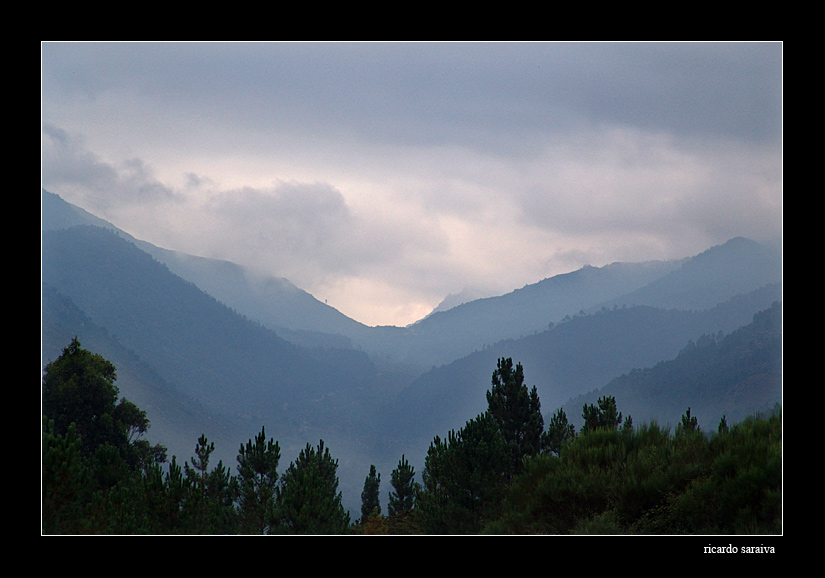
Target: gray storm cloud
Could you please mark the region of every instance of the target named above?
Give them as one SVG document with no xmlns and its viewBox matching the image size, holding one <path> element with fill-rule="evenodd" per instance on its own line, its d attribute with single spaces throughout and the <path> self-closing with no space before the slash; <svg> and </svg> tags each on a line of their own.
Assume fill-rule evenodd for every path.
<svg viewBox="0 0 825 578">
<path fill-rule="evenodd" d="M 80 195 L 97 210 L 105 211 L 120 204 L 131 205 L 153 205 L 173 199 L 176 195 L 171 188 L 157 180 L 151 168 L 140 158 L 132 157 L 124 159 L 117 165 L 106 162 L 94 152 L 86 150 L 81 139 L 54 125 L 44 123 L 41 153 L 43 182 L 58 187 L 62 190 Z"/>
<path fill-rule="evenodd" d="M 209 200 L 207 208 L 217 235 L 231 245 L 233 238 L 245 237 L 246 241 L 235 258 L 249 265 L 256 263 L 263 269 L 274 268 L 303 281 L 317 280 L 336 275 L 357 275 L 373 271 L 399 259 L 410 259 L 413 251 L 423 247 L 427 251 L 443 251 L 443 245 L 433 239 L 431 230 L 424 236 L 419 229 L 402 223 L 395 227 L 379 222 L 367 220 L 353 213 L 342 193 L 327 183 L 280 182 L 267 189 L 247 188 L 219 193 Z M 256 258 L 250 259 L 249 249 L 255 252 Z"/>
<path fill-rule="evenodd" d="M 782 236 L 782 47 L 779 43 L 42 43 L 42 185 L 139 237 L 165 247 L 232 260 L 287 278 L 312 293 L 328 295 L 344 312 L 369 323 L 407 323 L 421 316 L 448 294 L 471 286 L 501 292 L 588 264 L 687 256 L 738 234 L 763 240 Z"/>
</svg>

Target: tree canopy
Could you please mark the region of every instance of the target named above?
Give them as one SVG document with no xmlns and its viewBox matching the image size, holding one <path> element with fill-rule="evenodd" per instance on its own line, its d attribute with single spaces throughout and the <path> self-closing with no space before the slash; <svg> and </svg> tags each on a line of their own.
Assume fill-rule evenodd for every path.
<svg viewBox="0 0 825 578">
<path fill-rule="evenodd" d="M 530 391 L 524 384 L 524 371 L 520 362 L 514 366 L 512 358 L 500 358 L 497 363 L 497 367 L 492 376 L 491 389 L 487 392 L 488 410 L 502 436 L 507 456 L 509 478 L 521 472 L 523 462 L 525 458 L 537 455 L 547 447 L 547 440 L 544 430 L 544 422 L 541 412 L 541 406 L 535 385 Z"/>
<path fill-rule="evenodd" d="M 366 520 L 371 514 L 380 515 L 381 511 L 379 491 L 380 493 L 380 482 L 381 478 L 380 473 L 377 473 L 375 466 L 371 464 L 369 473 L 365 480 L 361 497 L 362 501 L 361 512 L 361 521 Z"/>
<path fill-rule="evenodd" d="M 213 464 L 215 446 L 204 433 L 197 439 L 190 460 L 181 464 L 174 455 L 167 464 L 164 446 L 149 447 L 142 437 L 150 425 L 144 411 L 118 395 L 115 367 L 101 356 L 84 350 L 75 338 L 56 361 L 47 366 L 43 379 L 42 500 L 44 533 L 66 534 L 476 534 L 480 533 L 623 534 L 780 533 L 782 528 L 782 478 L 781 409 L 731 425 L 723 418 L 714 433 L 705 432 L 689 406 L 672 434 L 655 422 L 633 426 L 631 418 L 623 419 L 616 398 L 607 395 L 581 409 L 585 424 L 577 434 L 562 410 L 555 411 L 545 432 L 535 387 L 526 389 L 523 368 L 509 359 L 499 358 L 487 396 L 489 408 L 457 429 L 433 438 L 425 458 L 420 485 L 405 454 L 392 472 L 387 517 L 382 514 L 379 497 L 381 475 L 373 464 L 365 478 L 360 519 L 353 525 L 338 488 L 337 462 L 322 439 L 316 446 L 308 444 L 281 474 L 281 445 L 262 430 L 238 449 L 236 475 L 220 461 Z"/>
<path fill-rule="evenodd" d="M 277 471 L 280 459 L 280 447 L 278 442 L 271 438 L 266 440 L 265 426 L 261 428 L 261 432 L 248 442 L 240 447 L 237 462 L 239 490 L 239 510 L 243 527 L 246 532 L 262 534 L 269 530 L 275 518 L 275 498 L 279 479 Z"/>
<path fill-rule="evenodd" d="M 337 461 L 333 458 L 321 439 L 316 448 L 308 443 L 296 459 L 285 472 L 278 486 L 277 527 L 278 531 L 297 534 L 342 534 L 347 532 L 350 521 L 349 513 L 344 509 L 341 500 L 341 494 L 338 490 Z"/>
</svg>

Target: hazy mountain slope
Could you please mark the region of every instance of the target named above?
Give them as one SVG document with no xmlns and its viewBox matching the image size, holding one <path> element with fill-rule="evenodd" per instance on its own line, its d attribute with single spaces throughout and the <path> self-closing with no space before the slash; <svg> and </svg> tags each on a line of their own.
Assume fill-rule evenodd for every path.
<svg viewBox="0 0 825 578">
<path fill-rule="evenodd" d="M 146 402 L 154 436 L 181 459 L 191 457 L 198 436 L 204 432 L 216 445 L 216 457 L 233 468 L 238 447 L 266 427 L 267 434 L 280 442 L 284 463 L 294 459 L 306 443 L 316 444 L 322 438 L 339 461 L 339 476 L 347 507 L 357 512 L 361 486 L 374 456 L 375 414 L 382 413 L 382 396 L 388 377 L 379 375 L 365 353 L 347 349 L 311 349 L 299 347 L 280 338 L 274 331 L 244 317 L 174 273 L 130 241 L 109 230 L 89 225 L 42 233 L 42 280 L 72 303 L 83 314 L 58 330 L 52 323 L 53 316 L 43 316 L 43 335 L 59 335 L 55 343 L 80 333 L 90 323 L 103 329 L 114 340 L 166 383 L 204 409 L 196 421 L 201 430 L 187 440 L 192 430 L 174 422 L 179 416 L 165 413 L 172 408 L 161 401 L 134 396 L 136 403 Z M 51 356 L 68 342 L 51 347 Z"/>
<path fill-rule="evenodd" d="M 552 277 L 500 296 L 470 301 L 445 311 L 435 312 L 402 331 L 389 334 L 383 343 L 384 355 L 413 364 L 422 370 L 447 363 L 498 341 L 512 339 L 543 331 L 566 316 L 618 306 L 645 305 L 667 309 L 708 309 L 739 294 L 750 292 L 768 284 L 781 283 L 781 252 L 743 238 L 736 238 L 688 259 L 639 263 L 615 263 L 602 267 L 585 267 L 573 272 Z M 372 352 L 377 345 L 367 344 L 366 348 Z"/>
<path fill-rule="evenodd" d="M 374 369 L 364 354 L 352 351 L 337 354 L 334 362 L 284 341 L 273 332 L 239 315 L 190 283 L 171 273 L 168 269 L 131 243 L 104 229 L 83 226 L 65 230 L 48 232 L 43 234 L 43 280 L 71 299 L 91 319 L 117 337 L 119 341 L 149 362 L 166 379 L 210 407 L 224 411 L 295 420 L 312 419 L 342 411 L 343 406 L 360 399 L 358 392 L 370 384 Z M 328 399 L 337 392 L 353 394 L 335 405 L 313 401 L 324 398 Z"/>
<path fill-rule="evenodd" d="M 435 312 L 418 322 L 388 336 L 383 343 L 383 354 L 414 365 L 422 370 L 451 362 L 487 345 L 506 339 L 516 338 L 544 330 L 568 314 L 573 314 L 643 286 L 678 267 L 678 262 L 648 262 L 644 263 L 617 263 L 603 267 L 585 267 L 573 272 L 552 277 L 500 296 L 474 300 L 444 311 Z M 363 346 L 369 351 L 379 346 L 367 343 Z"/>
<path fill-rule="evenodd" d="M 244 315 L 260 322 L 294 343 L 313 346 L 352 347 L 349 336 L 367 328 L 299 288 L 286 279 L 255 273 L 237 264 L 221 260 L 205 258 L 159 248 L 138 243 L 140 247 L 165 264 L 174 273 L 194 283 L 203 290 Z"/>
<path fill-rule="evenodd" d="M 42 323 L 41 341 L 42 367 L 58 358 L 74 337 L 79 339 L 82 347 L 101 355 L 114 364 L 117 370 L 117 385 L 120 395 L 132 401 L 145 411 L 150 419 L 150 429 L 145 437 L 153 443 L 160 443 L 168 448 L 170 458 L 174 454 L 187 459 L 196 439 L 207 430 L 210 438 L 220 446 L 233 448 L 238 439 L 229 426 L 192 399 L 182 394 L 132 351 L 125 347 L 104 328 L 97 325 L 82 312 L 73 302 L 50 285 L 44 285 L 42 291 L 41 309 Z"/>
<path fill-rule="evenodd" d="M 687 309 L 707 309 L 736 295 L 746 293 L 768 284 L 782 282 L 782 259 L 780 250 L 739 237 L 711 248 L 687 260 L 678 268 L 642 287 L 599 305 L 609 308 L 615 305 L 626 305 L 641 304 L 657 307 Z"/>
<path fill-rule="evenodd" d="M 252 272 L 242 266 L 223 260 L 200 257 L 158 247 L 129 235 L 108 222 L 99 218 L 43 189 L 41 219 L 42 231 L 60 230 L 79 225 L 93 225 L 116 231 L 120 237 L 128 240 L 168 267 L 171 272 L 195 284 L 201 289 L 226 305 L 278 332 L 281 337 L 299 345 L 334 347 L 351 347 L 349 337 L 368 328 L 318 300 L 286 279 Z"/>
<path fill-rule="evenodd" d="M 708 333 L 729 332 L 749 322 L 755 312 L 764 309 L 780 297 L 780 285 L 771 285 L 704 311 L 666 310 L 644 306 L 622 308 L 575 316 L 546 331 L 520 339 L 499 342 L 447 365 L 433 369 L 421 376 L 398 397 L 395 409 L 386 415 L 394 439 L 414 438 L 420 444 L 453 428 L 458 428 L 486 408 L 486 394 L 498 358 L 510 357 L 524 365 L 526 384 L 537 386 L 544 414 L 549 414 L 573 397 L 601 387 L 611 379 L 636 367 L 646 367 L 675 356 L 687 342 Z"/>
<path fill-rule="evenodd" d="M 422 319 L 425 319 L 437 313 L 448 311 L 454 308 L 469 302 L 496 296 L 490 292 L 484 292 L 480 290 L 470 288 L 466 288 L 458 293 L 453 294 L 449 294 L 426 316 Z M 421 323 L 419 321 L 415 323 Z"/>
<path fill-rule="evenodd" d="M 715 431 L 723 414 L 730 425 L 752 415 L 772 409 L 782 398 L 782 304 L 776 303 L 769 308 L 754 315 L 752 322 L 723 337 L 705 336 L 695 342 L 691 341 L 676 357 L 644 369 L 637 369 L 612 380 L 602 388 L 571 400 L 563 406 L 569 420 L 579 428 L 582 422 L 581 411 L 585 404 L 595 404 L 600 396 L 613 396 L 624 416 L 631 415 L 635 425 L 654 420 L 673 429 L 688 408 L 704 430 Z"/>
<path fill-rule="evenodd" d="M 112 224 L 95 216 L 81 208 L 65 201 L 57 195 L 41 189 L 41 232 L 64 229 L 79 225 L 91 225 L 114 230 L 117 229 Z"/>
<path fill-rule="evenodd" d="M 407 383 L 433 366 L 443 365 L 504 339 L 513 339 L 543 331 L 551 324 L 580 311 L 590 312 L 619 305 L 648 305 L 665 308 L 703 309 L 766 284 L 781 281 L 781 254 L 744 239 L 735 239 L 692 258 L 679 261 L 636 263 L 616 263 L 602 267 L 589 267 L 547 279 L 500 296 L 470 301 L 445 311 L 436 311 L 409 327 L 367 327 L 345 316 L 284 279 L 255 275 L 235 264 L 162 249 L 121 234 L 180 276 L 240 313 L 274 330 L 283 338 L 295 344 L 338 348 L 351 346 L 366 351 L 384 372 L 393 372 L 397 381 Z M 47 230 L 78 222 L 111 225 L 43 190 L 43 229 Z"/>
<path fill-rule="evenodd" d="M 427 332 L 436 333 L 458 325 L 465 325 L 471 322 L 480 327 L 492 324 L 496 329 L 491 330 L 508 338 L 515 336 L 514 332 L 528 333 L 546 329 L 549 323 L 558 321 L 567 314 L 574 314 L 615 296 L 622 295 L 644 286 L 677 268 L 680 263 L 671 261 L 655 261 L 642 263 L 616 263 L 600 267 L 586 266 L 578 270 L 548 278 L 500 296 L 469 301 L 446 311 L 434 313 L 414 326 L 418 335 Z"/>
</svg>

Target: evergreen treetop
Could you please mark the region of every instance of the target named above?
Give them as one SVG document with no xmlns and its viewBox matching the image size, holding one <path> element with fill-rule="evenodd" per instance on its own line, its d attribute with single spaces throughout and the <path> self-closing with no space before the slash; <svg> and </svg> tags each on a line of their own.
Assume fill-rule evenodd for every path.
<svg viewBox="0 0 825 578">
<path fill-rule="evenodd" d="M 369 473 L 364 482 L 364 488 L 361 495 L 362 504 L 361 507 L 361 518 L 362 522 L 367 520 L 372 515 L 380 515 L 381 511 L 379 495 L 381 474 L 377 473 L 374 465 L 371 465 Z"/>
<path fill-rule="evenodd" d="M 520 362 L 514 366 L 512 358 L 500 358 L 492 376 L 491 388 L 487 393 L 488 411 L 501 433 L 508 456 L 508 477 L 518 474 L 522 468 L 522 463 L 525 458 L 537 455 L 547 448 L 547 438 L 544 432 L 544 423 L 536 387 L 529 390 L 524 384 L 524 371 Z"/>
</svg>

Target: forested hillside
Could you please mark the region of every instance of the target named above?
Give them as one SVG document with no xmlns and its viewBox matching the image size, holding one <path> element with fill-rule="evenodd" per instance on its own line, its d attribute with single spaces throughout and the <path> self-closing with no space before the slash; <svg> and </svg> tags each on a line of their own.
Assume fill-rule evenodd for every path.
<svg viewBox="0 0 825 578">
<path fill-rule="evenodd" d="M 753 312 L 770 307 L 771 303 L 781 298 L 780 286 L 770 285 L 748 294 L 738 296 L 709 310 L 693 311 L 673 309 L 667 310 L 644 306 L 622 307 L 571 317 L 543 332 L 516 340 L 510 340 L 491 345 L 471 355 L 423 374 L 400 395 L 387 415 L 388 429 L 398 439 L 416 439 L 416 435 L 427 437 L 429 431 L 458 427 L 468 415 L 482 411 L 484 389 L 489 379 L 489 369 L 498 357 L 504 355 L 521 360 L 526 368 L 528 382 L 537 386 L 545 412 L 550 413 L 574 398 L 602 387 L 615 377 L 674 357 L 692 340 L 698 340 L 703 335 L 730 332 L 752 320 Z M 680 404 L 666 408 L 666 416 L 683 411 Z M 413 415 L 404 412 L 409 406 L 422 409 Z M 406 451 L 413 454 L 410 444 Z"/>
<path fill-rule="evenodd" d="M 259 324 L 241 316 L 191 284 L 174 275 L 150 256 L 111 232 L 95 227 L 77 227 L 43 234 L 44 283 L 56 287 L 99 325 L 103 326 L 123 344 L 150 361 L 166 379 L 180 387 L 183 392 L 209 406 L 222 409 L 231 404 L 237 412 L 296 420 L 323 417 L 327 419 L 341 411 L 340 407 L 330 408 L 328 404 L 318 403 L 309 408 L 308 402 L 343 392 L 348 394 L 341 402 L 354 401 L 372 380 L 374 369 L 365 354 L 354 351 L 318 353 L 295 346 Z M 291 404 L 290 412 L 284 412 L 284 403 Z"/>
<path fill-rule="evenodd" d="M 158 247 L 129 235 L 107 222 L 47 191 L 42 190 L 42 231 L 58 231 L 81 225 L 90 225 L 114 231 L 122 238 L 129 241 L 167 267 L 174 274 L 193 283 L 200 289 L 231 308 L 302 345 L 352 347 L 348 337 L 368 328 L 319 301 L 284 278 L 268 276 L 244 268 L 234 263 L 216 259 L 210 259 Z"/>
<path fill-rule="evenodd" d="M 44 192 L 44 227 L 42 239 L 41 348 L 43 366 L 56 359 L 74 337 L 117 365 L 121 392 L 145 410 L 154 427 L 142 437 L 168 447 L 170 457 L 190 455 L 193 440 L 205 435 L 216 445 L 213 458 L 233 463 L 238 444 L 258 434 L 262 427 L 291 455 L 322 438 L 340 461 L 339 477 L 347 510 L 355 513 L 364 473 L 373 464 L 386 475 L 404 454 L 410 466 L 421 471 L 432 436 L 460 428 L 469 417 L 483 412 L 491 368 L 503 357 L 524 363 L 526 384 L 536 385 L 545 419 L 574 397 L 599 390 L 614 378 L 675 358 L 688 343 L 704 344 L 703 335 L 719 339 L 751 321 L 754 313 L 781 299 L 781 277 L 775 268 L 775 253 L 740 238 L 679 263 L 616 264 L 601 268 L 591 267 L 521 288 L 501 297 L 481 300 L 432 315 L 410 327 L 368 327 L 346 322 L 359 330 L 346 334 L 319 333 L 310 327 L 273 330 L 282 310 L 292 308 L 293 320 L 329 311 L 306 293 L 294 301 L 278 302 L 290 287 L 265 278 L 258 307 L 272 300 L 270 324 L 217 298 L 219 292 L 248 295 L 248 274 L 232 264 L 176 254 L 150 246 Z M 754 403 L 747 396 L 731 397 L 718 410 L 730 416 L 750 415 Z M 726 297 L 711 307 L 691 309 L 676 306 L 686 295 Z M 684 410 L 683 398 L 672 398 L 670 406 L 657 408 L 657 416 L 671 424 Z M 613 294 L 613 301 L 560 314 L 566 307 L 587 305 Z M 615 395 L 641 417 L 631 388 L 629 396 Z M 450 341 L 458 346 L 452 352 L 475 348 L 462 358 L 450 359 Z M 615 295 L 643 285 L 621 298 Z M 492 342 L 497 334 L 513 337 Z"/>
<path fill-rule="evenodd" d="M 279 441 L 267 435 L 266 428 L 240 445 L 234 465 L 214 460 L 215 444 L 201 434 L 187 460 L 167 459 L 166 447 L 143 440 L 151 425 L 144 410 L 119 394 L 116 366 L 72 340 L 55 361 L 47 365 L 43 380 L 43 529 L 44 533 L 82 534 L 534 534 L 777 534 L 782 532 L 781 483 L 781 413 L 754 417 L 734 425 L 722 419 L 714 431 L 702 429 L 688 408 L 672 434 L 655 423 L 636 425 L 624 417 L 614 397 L 604 397 L 582 408 L 584 424 L 578 431 L 559 410 L 545 427 L 537 392 L 524 384 L 524 368 L 510 359 L 498 359 L 486 397 L 487 408 L 460 428 L 432 438 L 419 480 L 403 454 L 389 477 L 392 488 L 384 511 L 379 496 L 381 478 L 372 465 L 363 481 L 361 516 L 353 520 L 345 508 L 338 485 L 338 461 L 324 441 L 306 445 L 285 468 Z"/>
<path fill-rule="evenodd" d="M 152 428 L 143 437 L 153 443 L 162 443 L 173 451 L 182 451 L 206 429 L 214 440 L 224 440 L 225 445 L 237 438 L 237 433 L 230 428 L 231 420 L 220 418 L 217 414 L 183 393 L 165 379 L 148 363 L 122 344 L 104 328 L 97 325 L 90 319 L 67 297 L 58 293 L 51 285 L 43 285 L 41 308 L 43 322 L 42 351 L 44 362 L 51 362 L 57 359 L 66 345 L 76 338 L 88 349 L 104 357 L 116 366 L 119 390 L 151 416 Z"/>
<path fill-rule="evenodd" d="M 256 322 L 242 316 L 178 276 L 131 243 L 111 232 L 97 227 L 82 226 L 43 234 L 43 363 L 55 360 L 68 334 L 86 336 L 91 327 L 105 328 L 105 334 L 149 371 L 123 385 L 130 395 L 134 386 L 155 398 L 146 400 L 146 407 L 168 437 L 166 442 L 178 456 L 189 448 L 181 444 L 192 431 L 186 414 L 193 412 L 208 416 L 199 427 L 219 444 L 219 456 L 228 459 L 239 436 L 250 436 L 264 424 L 291 449 L 307 438 L 324 438 L 338 447 L 348 460 L 362 461 L 362 448 L 373 434 L 373 417 L 383 401 L 375 389 L 382 379 L 365 353 L 350 349 L 316 349 L 297 346 Z M 56 318 L 49 302 L 57 298 L 72 306 L 94 325 L 87 326 L 79 319 Z M 146 383 L 142 376 L 150 374 L 169 386 L 165 388 L 151 387 L 157 380 Z M 347 468 L 346 484 L 357 484 L 360 475 Z M 190 401 L 170 407 L 168 397 Z M 61 334 L 63 341 L 52 339 L 52 334 Z"/>
<path fill-rule="evenodd" d="M 570 414 L 576 415 L 575 410 L 585 404 L 595 403 L 598 397 L 611 396 L 623 400 L 626 413 L 644 421 L 657 420 L 664 425 L 677 423 L 681 414 L 673 408 L 692 406 L 695 416 L 701 416 L 703 425 L 710 426 L 723 418 L 735 422 L 757 413 L 768 411 L 781 401 L 782 395 L 782 308 L 780 303 L 774 302 L 771 307 L 754 315 L 752 322 L 728 334 L 707 334 L 688 343 L 675 358 L 660 362 L 652 367 L 636 369 L 612 380 L 600 389 L 572 399 L 562 407 Z"/>
</svg>

